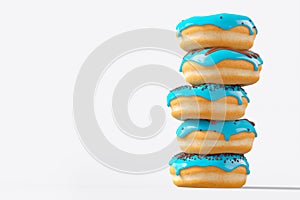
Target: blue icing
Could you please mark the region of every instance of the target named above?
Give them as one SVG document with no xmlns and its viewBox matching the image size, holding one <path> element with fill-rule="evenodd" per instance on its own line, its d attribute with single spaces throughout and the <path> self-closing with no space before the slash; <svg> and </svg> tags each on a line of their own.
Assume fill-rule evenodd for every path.
<svg viewBox="0 0 300 200">
<path fill-rule="evenodd" d="M 241 52 L 235 51 L 237 50 L 223 49 L 217 49 L 217 50 L 210 53 L 208 51 L 212 49 L 210 48 L 206 49 L 203 49 L 199 51 L 190 52 L 184 57 L 180 67 L 180 72 L 182 72 L 182 67 L 184 63 L 188 61 L 192 61 L 203 66 L 212 66 L 222 61 L 227 59 L 232 60 L 244 60 L 249 62 L 253 64 L 255 72 L 256 71 L 257 71 L 259 66 L 263 64 L 262 60 L 258 55 L 251 51 L 245 51 L 246 55 Z"/>
<path fill-rule="evenodd" d="M 243 155 L 239 154 L 224 154 L 206 155 L 190 154 L 184 153 L 180 153 L 176 155 L 169 161 L 169 165 L 174 167 L 176 174 L 176 175 L 180 175 L 180 170 L 196 166 L 204 167 L 211 166 L 217 167 L 225 171 L 230 172 L 235 169 L 241 166 L 245 167 L 246 169 L 247 174 L 249 174 L 250 173 L 248 161 L 247 160 Z"/>
<path fill-rule="evenodd" d="M 242 97 L 246 98 L 249 103 L 250 101 L 246 92 L 238 85 L 229 85 L 209 84 L 202 84 L 202 85 L 191 87 L 193 86 L 183 86 L 175 89 L 171 91 L 170 92 L 167 97 L 167 105 L 170 106 L 170 102 L 174 99 L 181 96 L 199 96 L 211 101 L 215 101 L 224 97 L 229 96 L 235 97 L 238 101 L 238 105 L 242 105 Z"/>
<path fill-rule="evenodd" d="M 253 35 L 253 27 L 256 31 L 256 33 L 258 32 L 254 24 L 251 19 L 246 16 L 233 14 L 223 13 L 220 14 L 213 15 L 207 16 L 195 16 L 182 21 L 178 24 L 176 28 L 178 37 L 179 36 L 181 36 L 181 32 L 188 27 L 196 25 L 197 26 L 209 25 L 213 25 L 225 30 L 228 30 L 235 27 L 239 26 L 243 26 L 247 27 L 250 33 L 250 35 Z"/>
<path fill-rule="evenodd" d="M 178 128 L 176 132 L 177 136 L 181 138 L 185 137 L 185 136 L 194 131 L 214 131 L 223 134 L 226 141 L 229 141 L 231 135 L 237 134 L 243 132 L 252 132 L 257 136 L 256 130 L 251 122 L 245 119 L 241 119 L 243 120 L 222 121 L 197 120 L 187 120 L 182 123 Z"/>
</svg>

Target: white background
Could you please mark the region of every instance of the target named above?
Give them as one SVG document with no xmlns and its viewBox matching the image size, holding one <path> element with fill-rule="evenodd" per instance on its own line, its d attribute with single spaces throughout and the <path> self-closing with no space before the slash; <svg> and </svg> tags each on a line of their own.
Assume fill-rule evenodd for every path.
<svg viewBox="0 0 300 200">
<path fill-rule="evenodd" d="M 0 115 L 1 119 L 0 132 L 0 199 L 101 199 L 105 197 L 146 199 L 159 198 L 198 198 L 207 197 L 252 198 L 266 195 L 281 198 L 286 197 L 299 196 L 299 192 L 293 191 L 256 190 L 244 189 L 231 190 L 221 189 L 187 189 L 177 188 L 172 185 L 167 169 L 153 174 L 136 176 L 118 173 L 104 167 L 92 158 L 82 146 L 75 130 L 72 113 L 72 96 L 74 84 L 82 63 L 95 48 L 110 37 L 129 30 L 148 27 L 174 30 L 178 22 L 191 16 L 226 12 L 243 14 L 252 17 L 259 31 L 253 50 L 261 54 L 264 62 L 262 77 L 259 83 L 246 88 L 251 100 L 246 116 L 256 122 L 258 134 L 253 149 L 247 156 L 251 166 L 251 174 L 248 179 L 247 186 L 300 186 L 299 159 L 300 149 L 299 145 L 300 137 L 299 125 L 300 119 L 300 89 L 299 68 L 300 22 L 299 1 L 211 1 L 161 1 L 156 0 L 146 1 L 80 1 L 15 1 L 0 2 L 0 82 L 1 94 Z M 139 90 L 129 108 L 132 120 L 141 125 L 149 123 L 142 113 L 147 113 L 153 104 L 158 104 L 166 108 L 165 101 L 166 91 L 159 88 L 145 88 L 145 92 Z M 155 151 L 175 137 L 176 126 L 169 126 L 159 141 L 146 145 L 142 152 Z M 106 136 L 115 144 L 127 151 L 138 152 L 140 144 L 136 141 L 118 140 L 118 135 Z M 163 56 L 152 53 L 156 64 L 168 62 L 174 70 L 178 70 L 180 60 L 169 56 Z M 129 58 L 124 63 L 134 62 L 134 66 L 146 62 L 141 56 Z M 168 115 L 168 124 L 179 124 Z M 117 81 L 119 77 L 110 74 L 112 81 Z M 113 67 L 123 67 L 125 71 L 133 66 L 117 66 Z M 144 98 L 149 94 L 158 98 Z"/>
</svg>

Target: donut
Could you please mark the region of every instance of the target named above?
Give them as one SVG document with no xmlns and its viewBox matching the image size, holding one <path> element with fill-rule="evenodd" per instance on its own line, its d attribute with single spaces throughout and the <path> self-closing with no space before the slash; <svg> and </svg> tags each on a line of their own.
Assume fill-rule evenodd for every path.
<svg viewBox="0 0 300 200">
<path fill-rule="evenodd" d="M 239 50 L 228 48 L 219 48 L 215 47 L 213 48 L 208 48 L 190 52 L 184 57 L 182 63 L 180 67 L 180 71 L 184 74 L 186 81 L 193 85 L 199 85 L 205 83 L 211 83 L 233 85 L 248 85 L 256 83 L 259 79 L 259 75 L 262 67 L 263 62 L 258 54 L 248 50 Z"/>
<path fill-rule="evenodd" d="M 198 86 L 182 86 L 170 91 L 167 97 L 167 104 L 171 109 L 171 113 L 173 117 L 179 120 L 196 119 L 223 120 L 235 120 L 241 118 L 245 114 L 245 110 L 248 104 L 249 100 L 245 91 L 238 85 L 231 85 L 209 84 L 203 84 Z"/>
<path fill-rule="evenodd" d="M 172 158 L 169 163 L 170 167 L 169 170 L 172 177 L 173 182 L 176 186 L 183 187 L 223 188 L 238 188 L 243 186 L 246 182 L 247 176 L 250 172 L 249 169 L 249 165 L 246 158 L 241 154 L 225 154 L 205 155 L 195 154 L 179 153 Z"/>
<path fill-rule="evenodd" d="M 256 131 L 254 127 L 254 123 L 246 119 L 225 121 L 211 121 L 201 119 L 203 120 L 187 120 L 182 123 L 178 128 L 176 132 L 177 140 L 182 151 L 186 153 L 207 154 L 232 153 L 245 154 L 251 150 L 254 139 L 257 135 Z"/>
<path fill-rule="evenodd" d="M 237 49 L 250 49 L 253 45 L 254 40 L 258 32 L 254 24 L 251 19 L 245 16 L 233 14 L 224 13 L 220 14 L 206 16 L 198 16 L 192 17 L 182 21 L 178 24 L 176 28 L 177 32 L 177 36 L 180 41 L 180 47 L 186 51 L 191 51 L 196 49 L 200 49 L 208 47 L 227 47 Z"/>
</svg>

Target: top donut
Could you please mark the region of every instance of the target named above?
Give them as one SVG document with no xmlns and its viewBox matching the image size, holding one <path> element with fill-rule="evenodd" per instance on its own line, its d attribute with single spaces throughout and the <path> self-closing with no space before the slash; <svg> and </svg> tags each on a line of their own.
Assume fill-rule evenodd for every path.
<svg viewBox="0 0 300 200">
<path fill-rule="evenodd" d="M 176 28 L 177 32 L 177 36 L 180 40 L 180 47 L 186 51 L 191 51 L 211 47 L 227 47 L 229 48 L 246 50 L 250 49 L 253 45 L 254 40 L 258 32 L 256 27 L 250 18 L 242 15 L 231 14 L 225 13 L 207 16 L 197 16 L 186 19 L 179 23 Z"/>
</svg>

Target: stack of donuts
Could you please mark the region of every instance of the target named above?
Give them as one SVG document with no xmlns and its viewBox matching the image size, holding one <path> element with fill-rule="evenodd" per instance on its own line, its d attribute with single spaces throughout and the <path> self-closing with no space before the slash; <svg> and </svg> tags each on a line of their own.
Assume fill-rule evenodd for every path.
<svg viewBox="0 0 300 200">
<path fill-rule="evenodd" d="M 178 128 L 176 133 L 180 148 L 182 152 L 174 156 L 169 162 L 171 175 L 175 185 L 183 187 L 241 187 L 245 184 L 247 176 L 250 172 L 248 162 L 244 155 L 251 150 L 254 139 L 257 135 L 254 127 L 254 123 L 246 119 L 239 119 L 244 116 L 249 100 L 246 91 L 241 87 L 253 84 L 258 81 L 263 62 L 259 55 L 249 50 L 252 46 L 257 33 L 257 29 L 251 19 L 245 16 L 233 14 L 222 13 L 217 15 L 192 17 L 181 22 L 177 26 L 177 35 L 180 40 L 180 45 L 187 53 L 182 62 L 180 69 L 189 85 L 179 87 L 170 91 L 167 97 L 167 102 L 173 117 L 184 122 Z"/>
</svg>

